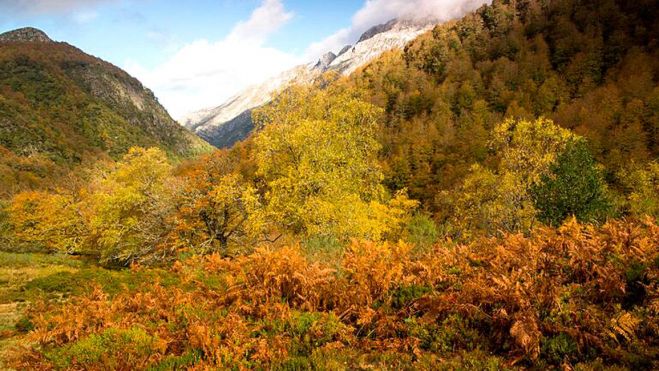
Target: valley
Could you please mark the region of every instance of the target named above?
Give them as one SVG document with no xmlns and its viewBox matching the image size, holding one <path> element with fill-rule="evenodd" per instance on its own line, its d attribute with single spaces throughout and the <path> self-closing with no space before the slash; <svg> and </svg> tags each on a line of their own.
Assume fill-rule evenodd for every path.
<svg viewBox="0 0 659 371">
<path fill-rule="evenodd" d="M 437 2 L 413 1 L 418 9 L 433 9 L 434 17 L 414 15 L 402 2 L 366 1 L 330 51 L 177 122 L 148 87 L 122 69 L 31 27 L 0 33 L 0 369 L 147 370 L 265 369 L 286 370 L 651 370 L 659 368 L 659 7 L 657 0 L 513 0 Z M 247 21 L 238 21 L 227 39 L 245 34 L 245 45 L 267 54 L 261 20 L 271 27 L 274 15 L 296 20 L 280 0 L 264 0 Z M 384 13 L 395 7 L 394 18 L 352 30 L 375 9 Z M 202 41 L 195 46 L 224 48 L 230 43 Z"/>
</svg>

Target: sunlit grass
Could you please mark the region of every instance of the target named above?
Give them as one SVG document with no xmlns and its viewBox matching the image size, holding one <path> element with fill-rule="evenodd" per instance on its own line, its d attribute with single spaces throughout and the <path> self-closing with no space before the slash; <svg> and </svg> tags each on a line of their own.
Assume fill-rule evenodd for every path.
<svg viewBox="0 0 659 371">
<path fill-rule="evenodd" d="M 64 255 L 52 255 L 32 253 L 21 254 L 17 253 L 0 252 L 0 369 L 5 369 L 3 362 L 11 348 L 17 345 L 21 335 L 16 329 L 16 324 L 23 316 L 29 302 L 27 299 L 34 298 L 25 289 L 30 282 L 54 275 L 65 273 L 72 274 L 79 271 L 82 265 L 80 261 Z"/>
</svg>

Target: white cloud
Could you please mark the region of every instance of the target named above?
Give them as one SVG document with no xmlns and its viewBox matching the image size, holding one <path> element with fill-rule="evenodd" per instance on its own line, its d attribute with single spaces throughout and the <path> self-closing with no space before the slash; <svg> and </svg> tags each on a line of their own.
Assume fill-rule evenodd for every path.
<svg viewBox="0 0 659 371">
<path fill-rule="evenodd" d="M 364 31 L 373 26 L 384 23 L 394 18 L 411 19 L 424 19 L 431 18 L 441 22 L 460 17 L 486 3 L 491 3 L 491 0 L 366 0 L 365 5 L 353 16 L 351 27 L 340 30 L 326 38 L 309 46 L 305 54 L 311 59 L 316 58 L 329 50 L 336 52 L 345 45 L 354 43 Z"/>
<path fill-rule="evenodd" d="M 263 0 L 261 6 L 254 10 L 248 21 L 240 22 L 236 25 L 227 39 L 244 42 L 248 41 L 260 43 L 264 42 L 271 33 L 277 30 L 293 18 L 294 14 L 286 11 L 280 0 Z"/>
<path fill-rule="evenodd" d="M 213 42 L 204 39 L 196 41 L 182 47 L 168 60 L 152 69 L 147 69 L 132 61 L 127 61 L 125 65 L 126 70 L 138 78 L 147 86 L 154 90 L 161 102 L 175 118 L 180 118 L 188 112 L 216 105 L 249 86 L 263 81 L 299 63 L 300 59 L 292 55 L 264 45 L 268 37 L 279 29 L 293 17 L 292 13 L 286 11 L 280 0 L 263 0 L 260 6 L 254 10 L 248 20 L 238 23 L 225 39 Z"/>
<path fill-rule="evenodd" d="M 224 39 L 217 41 L 202 39 L 183 46 L 179 45 L 168 60 L 153 68 L 146 68 L 131 60 L 123 64 L 126 70 L 138 78 L 155 92 L 161 102 L 175 118 L 181 118 L 186 114 L 199 109 L 217 106 L 249 86 L 262 82 L 298 64 L 314 60 L 328 51 L 336 52 L 345 45 L 354 43 L 362 33 L 372 26 L 386 22 L 394 18 L 415 19 L 430 17 L 440 21 L 456 18 L 492 0 L 366 0 L 363 7 L 353 16 L 351 26 L 338 31 L 323 40 L 309 45 L 302 57 L 266 46 L 266 40 L 293 18 L 293 13 L 286 10 L 281 0 L 262 0 L 260 6 L 253 11 L 249 19 L 238 23 Z M 154 41 L 165 42 L 165 36 L 152 30 L 147 36 Z"/>
</svg>

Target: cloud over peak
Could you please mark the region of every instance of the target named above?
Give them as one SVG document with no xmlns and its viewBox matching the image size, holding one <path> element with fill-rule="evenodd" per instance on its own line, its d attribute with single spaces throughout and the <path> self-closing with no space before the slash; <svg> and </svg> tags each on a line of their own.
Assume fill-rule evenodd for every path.
<svg viewBox="0 0 659 371">
<path fill-rule="evenodd" d="M 353 27 L 366 28 L 395 18 L 410 19 L 434 19 L 438 21 L 445 21 L 459 17 L 472 10 L 486 3 L 490 3 L 492 0 L 367 0 L 364 6 L 357 12 L 353 18 Z"/>
<path fill-rule="evenodd" d="M 176 51 L 170 59 L 152 69 L 147 69 L 134 62 L 129 61 L 125 64 L 127 70 L 157 92 L 161 101 L 176 119 L 191 111 L 216 105 L 226 99 L 249 86 L 260 82 L 301 62 L 295 56 L 264 45 L 268 38 L 292 19 L 293 13 L 286 10 L 281 0 L 263 0 L 259 7 L 253 10 L 249 19 L 236 24 L 227 37 L 216 41 L 201 39 L 185 45 Z"/>
<path fill-rule="evenodd" d="M 340 30 L 326 38 L 309 46 L 305 54 L 310 58 L 315 58 L 328 51 L 337 51 L 345 45 L 354 43 L 362 33 L 371 27 L 395 19 L 419 20 L 432 19 L 440 22 L 457 18 L 487 3 L 491 3 L 491 0 L 366 0 L 364 6 L 353 16 L 351 26 Z"/>
<path fill-rule="evenodd" d="M 260 6 L 253 10 L 249 18 L 237 23 L 226 37 L 220 40 L 200 39 L 177 49 L 168 60 L 153 68 L 147 69 L 137 63 L 128 61 L 124 64 L 127 70 L 140 79 L 157 93 L 161 101 L 174 117 L 181 118 L 187 113 L 203 108 L 214 107 L 248 87 L 262 82 L 298 64 L 314 60 L 329 51 L 337 52 L 344 46 L 356 42 L 360 35 L 369 28 L 395 18 L 408 19 L 424 19 L 431 18 L 442 21 L 458 17 L 492 0 L 366 0 L 361 9 L 354 14 L 350 26 L 340 30 L 320 41 L 309 45 L 301 56 L 267 46 L 268 38 L 292 20 L 295 14 L 285 7 L 284 0 L 261 0 Z"/>
</svg>

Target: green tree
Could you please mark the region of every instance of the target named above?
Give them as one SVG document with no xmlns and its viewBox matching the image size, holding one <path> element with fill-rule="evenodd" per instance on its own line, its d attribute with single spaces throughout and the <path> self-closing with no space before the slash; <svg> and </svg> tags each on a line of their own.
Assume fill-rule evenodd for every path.
<svg viewBox="0 0 659 371">
<path fill-rule="evenodd" d="M 568 216 L 575 216 L 578 220 L 588 222 L 603 218 L 611 208 L 606 196 L 606 187 L 603 177 L 584 140 L 578 140 L 568 145 L 567 149 L 562 153 L 552 165 L 549 172 L 542 175 L 540 183 L 531 187 L 531 194 L 540 220 L 550 225 L 559 226 Z"/>
<path fill-rule="evenodd" d="M 500 231 L 525 232 L 532 228 L 537 219 L 537 211 L 530 190 L 543 182 L 543 176 L 551 172 L 552 167 L 570 144 L 577 139 L 576 135 L 546 119 L 541 118 L 534 121 L 508 119 L 495 127 L 491 147 L 496 162 L 493 169 L 477 164 L 471 167 L 470 171 L 456 191 L 445 191 L 439 194 L 440 202 L 444 202 L 447 208 L 453 210 L 451 221 L 454 234 L 464 237 L 481 234 L 492 235 Z"/>
</svg>

